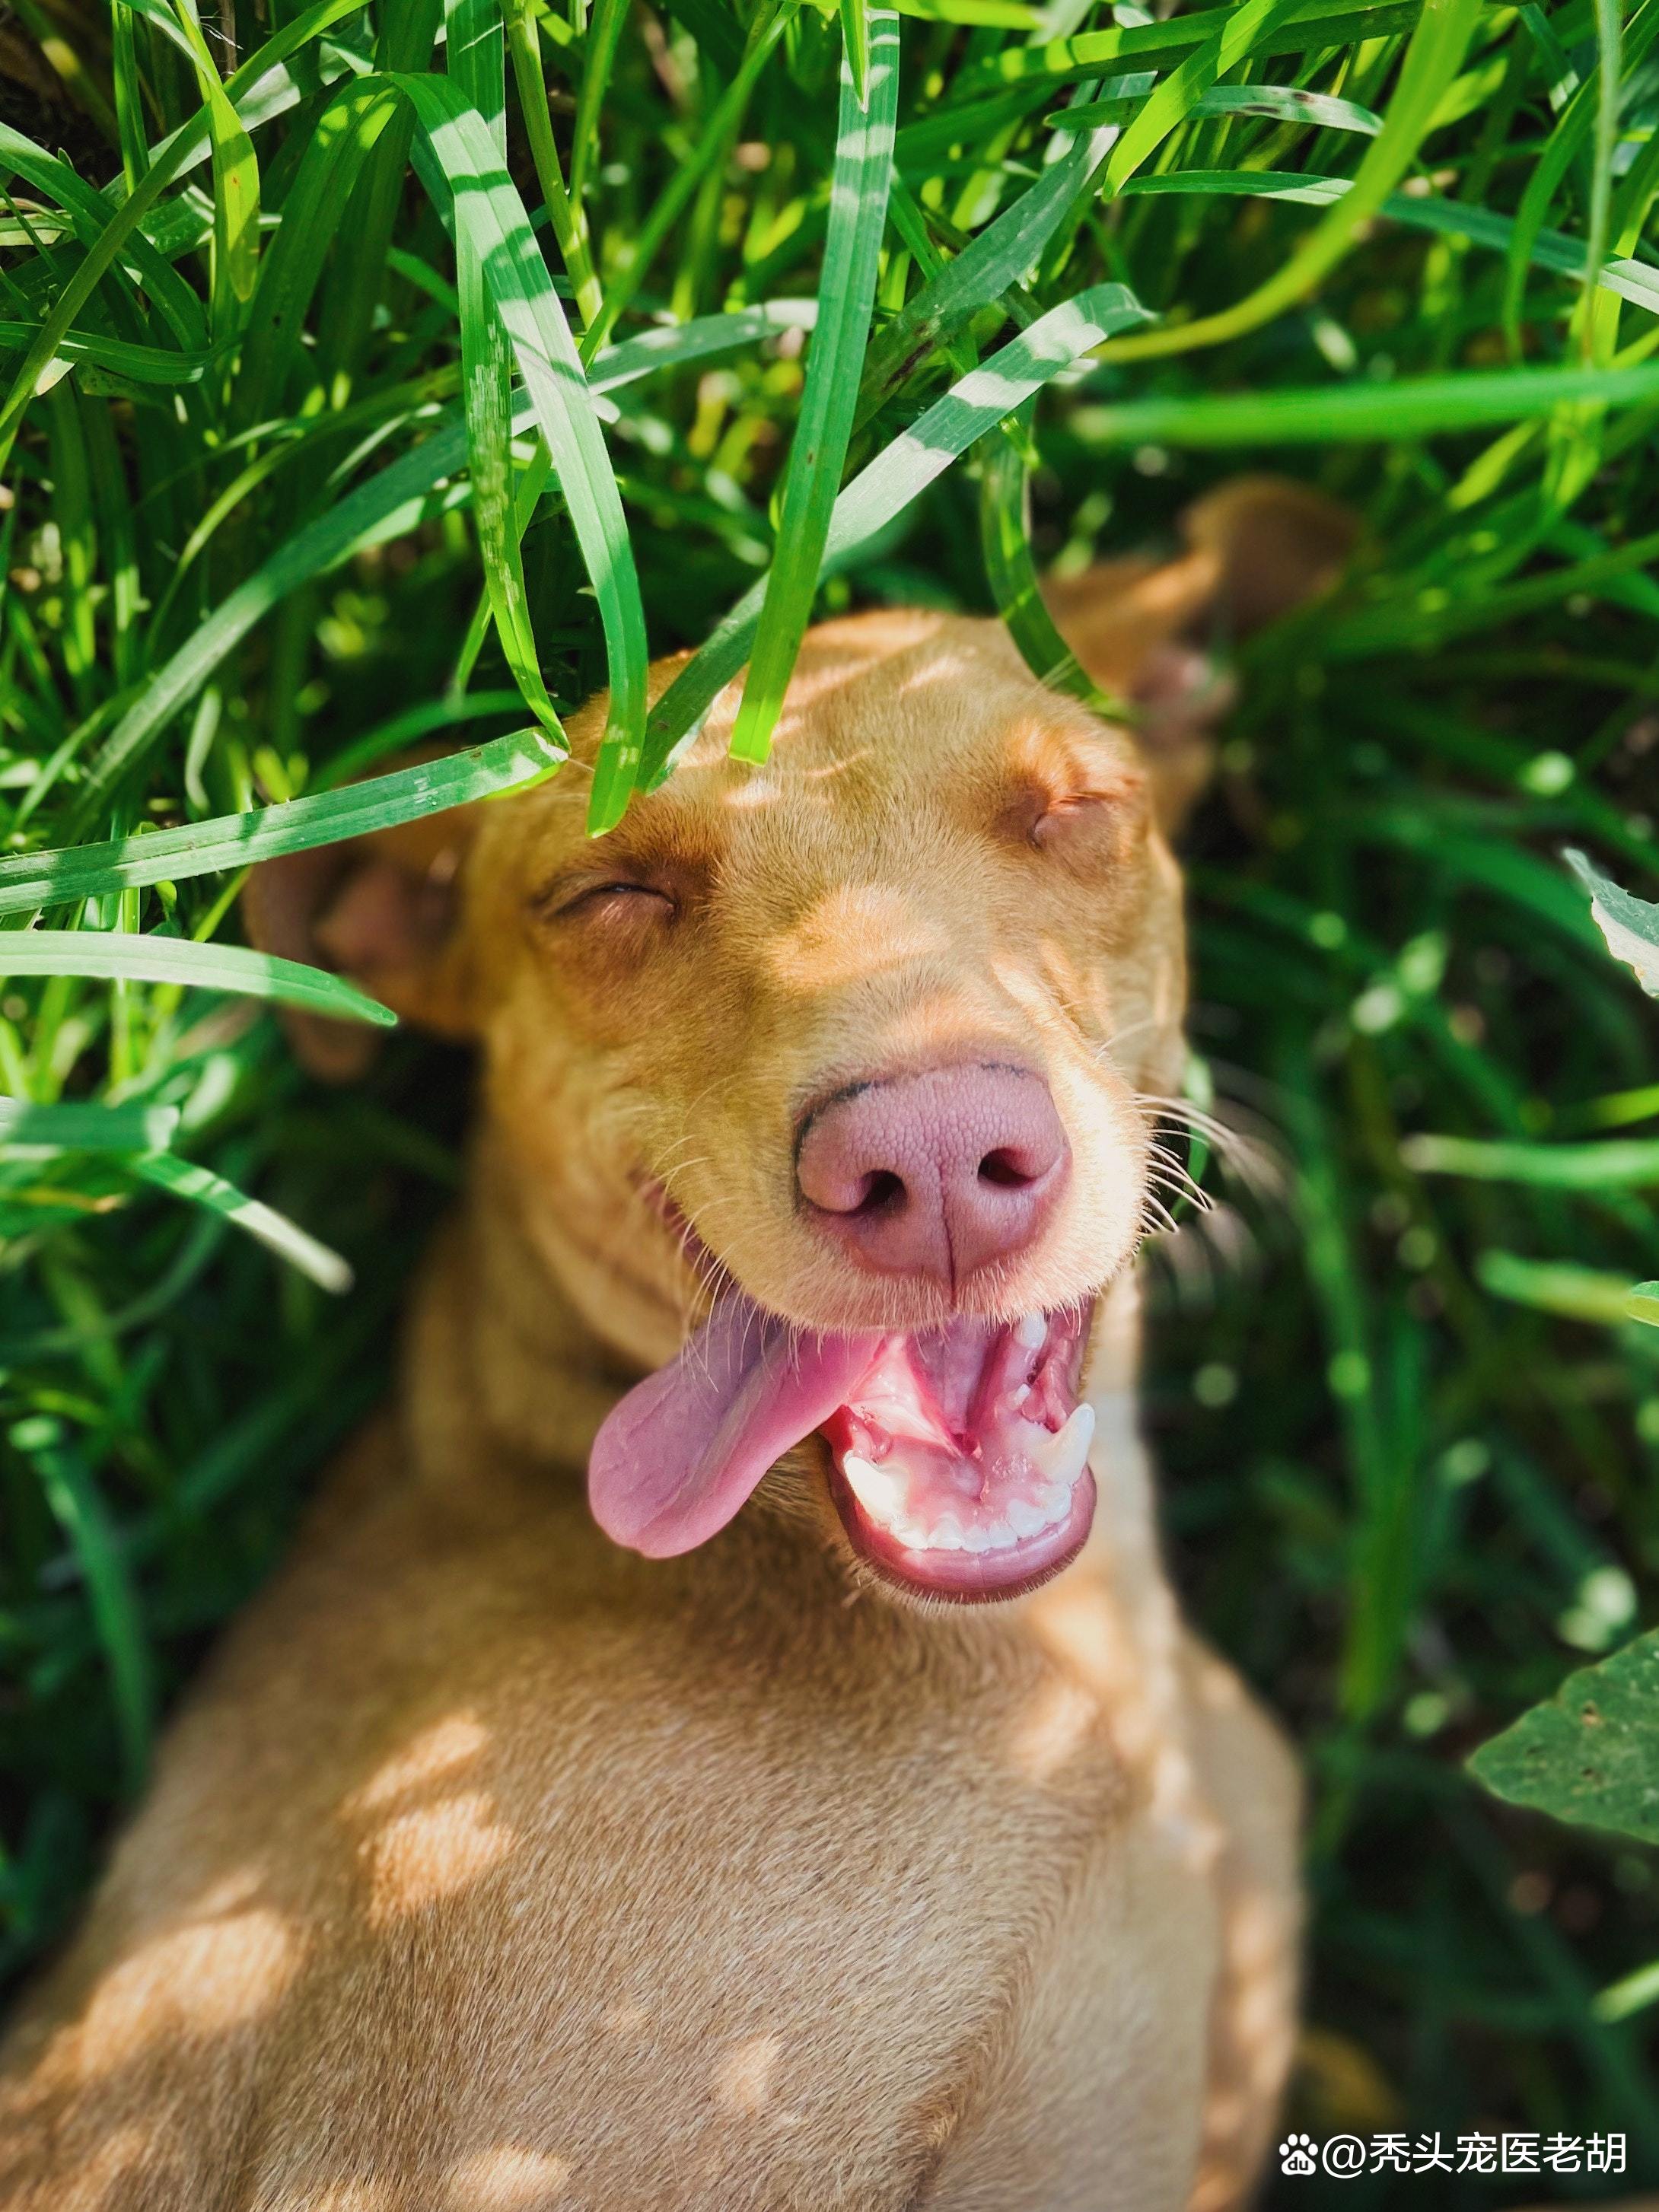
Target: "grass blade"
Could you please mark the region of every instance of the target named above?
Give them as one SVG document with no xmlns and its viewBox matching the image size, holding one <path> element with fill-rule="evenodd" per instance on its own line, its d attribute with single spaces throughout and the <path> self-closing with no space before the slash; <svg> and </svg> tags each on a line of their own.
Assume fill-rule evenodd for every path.
<svg viewBox="0 0 1659 2212">
<path fill-rule="evenodd" d="M 1220 76 L 1245 58 L 1256 46 L 1294 14 L 1300 0 L 1242 0 L 1242 4 L 1225 17 L 1213 39 L 1184 61 L 1150 94 L 1122 134 L 1109 159 L 1104 182 L 1107 193 L 1115 193 L 1181 124 Z"/>
<path fill-rule="evenodd" d="M 142 218 L 158 200 L 163 189 L 210 140 L 210 116 L 206 107 L 155 152 L 148 173 L 105 226 L 103 233 L 63 288 L 0 407 L 0 467 L 5 466 L 20 423 L 40 375 L 57 352 L 58 341 L 74 325 L 106 271 L 137 233 Z M 356 10 L 356 0 L 318 0 L 283 27 L 222 87 L 227 99 L 234 105 L 240 92 L 251 88 L 275 67 Z"/>
<path fill-rule="evenodd" d="M 530 0 L 505 0 L 506 35 L 527 137 L 538 179 L 583 322 L 591 329 L 600 316 L 605 297 L 592 264 L 585 222 L 569 200 L 551 127 L 539 45 Z"/>
<path fill-rule="evenodd" d="M 511 362 L 507 334 L 487 282 L 478 224 L 460 218 L 458 206 L 455 240 L 464 393 L 475 524 L 495 629 L 514 679 L 555 750 L 568 751 L 563 730 L 543 678 L 522 565 L 511 439 Z M 505 165 L 504 62 L 500 15 L 495 0 L 448 0 L 448 66 L 456 88 L 489 128 L 499 161 Z"/>
<path fill-rule="evenodd" d="M 607 724 L 596 763 L 589 825 L 595 832 L 617 820 L 634 787 L 644 726 L 647 654 L 638 578 L 615 478 L 579 356 L 518 193 L 495 161 L 487 130 L 452 85 L 435 78 L 404 77 L 398 81 L 413 104 L 424 147 L 417 141 L 416 161 L 430 191 L 453 192 L 456 228 L 469 233 L 467 249 L 482 269 L 550 450 L 601 614 L 607 645 L 610 681 Z"/>
<path fill-rule="evenodd" d="M 836 500 L 821 558 L 827 574 L 853 559 L 869 538 L 899 514 L 960 455 L 1058 374 L 1123 328 L 1147 319 L 1147 312 L 1122 285 L 1109 284 L 1090 289 L 1049 313 L 945 394 L 859 473 Z M 763 581 L 742 599 L 671 684 L 651 713 L 644 772 L 647 780 L 661 775 L 677 744 L 697 726 L 718 693 L 741 672 L 757 629 L 766 589 Z"/>
<path fill-rule="evenodd" d="M 180 1117 L 178 1108 L 74 1103 L 41 1105 L 21 1099 L 0 1097 L 0 1146 L 7 1152 L 74 1151 L 142 1152 L 163 1150 L 170 1144 Z"/>
<path fill-rule="evenodd" d="M 215 246 L 214 265 L 214 327 L 216 337 L 227 337 L 234 330 L 240 308 L 251 299 L 257 281 L 259 245 L 260 182 L 257 158 L 251 138 L 226 91 L 201 28 L 194 0 L 175 0 L 181 25 L 185 33 L 207 114 L 214 183 Z"/>
<path fill-rule="evenodd" d="M 1459 68 L 1482 11 L 1483 0 L 1425 0 L 1406 52 L 1383 129 L 1373 141 L 1348 191 L 1272 278 L 1233 307 L 1178 327 L 1163 329 L 1117 341 L 1111 356 L 1122 361 L 1182 353 L 1231 341 L 1268 321 L 1306 296 L 1350 250 L 1363 223 L 1379 210 L 1414 159 L 1443 95 Z"/>
<path fill-rule="evenodd" d="M 32 1455 L 44 1493 L 81 1567 L 93 1622 L 109 1668 L 126 1793 L 136 1795 L 148 1771 L 155 1721 L 155 1693 L 153 1666 L 137 1596 L 94 1478 L 79 1455 L 53 1441 Z"/>
<path fill-rule="evenodd" d="M 128 1163 L 132 1173 L 173 1195 L 216 1214 L 264 1245 L 325 1290 L 339 1296 L 351 1288 L 353 1271 L 343 1258 L 274 1208 L 245 1193 L 209 1169 L 165 1152 L 134 1156 Z"/>
<path fill-rule="evenodd" d="M 1340 200 L 1352 189 L 1352 179 L 1291 172 L 1193 170 L 1135 178 L 1124 184 L 1122 197 L 1222 193 L 1326 205 Z M 1376 211 L 1382 219 L 1508 252 L 1516 236 L 1515 219 L 1484 208 L 1438 197 L 1390 193 Z M 1600 287 L 1659 313 L 1659 266 L 1620 257 L 1601 264 L 1595 279 Z M 1529 264 L 1586 280 L 1591 268 L 1584 243 L 1554 230 L 1539 230 L 1532 238 L 1527 258 Z"/>
<path fill-rule="evenodd" d="M 237 643 L 292 592 L 354 556 L 471 500 L 471 483 L 449 483 L 467 461 L 465 418 L 452 412 L 438 418 L 426 439 L 278 546 L 213 612 L 155 675 L 110 735 L 77 797 L 71 821 L 77 832 L 96 822 L 116 788 Z M 594 395 L 619 388 L 650 374 L 734 349 L 783 328 L 811 327 L 817 303 L 783 301 L 643 334 L 600 356 L 588 389 Z M 528 396 L 516 405 L 512 420 L 515 434 L 538 423 L 538 404 Z M 0 859 L 0 887 L 9 862 Z"/>
<path fill-rule="evenodd" d="M 1334 444 L 1361 439 L 1431 436 L 1545 415 L 1564 403 L 1593 400 L 1633 407 L 1659 397 L 1659 363 L 1624 369 L 1522 369 L 1403 380 L 1391 385 L 1323 386 L 1214 397 L 1158 398 L 1089 408 L 1078 426 L 1089 442 L 1117 446 L 1163 445 L 1211 450 L 1284 444 Z"/>
<path fill-rule="evenodd" d="M 1045 171 L 1036 183 L 973 239 L 913 296 L 871 348 L 863 376 L 856 425 L 861 427 L 914 367 L 951 339 L 974 313 L 1000 298 L 1031 270 L 1050 239 L 1056 234 L 1106 160 L 1117 133 L 1110 129 L 1092 130 Z"/>
<path fill-rule="evenodd" d="M 1519 354 L 1524 281 L 1531 249 L 1563 179 L 1597 124 L 1603 106 L 1602 76 L 1599 72 L 1580 84 L 1565 106 L 1541 155 L 1531 171 L 1516 216 L 1501 317 L 1512 352 Z M 1644 0 L 1623 31 L 1623 59 L 1627 69 L 1640 61 L 1659 31 L 1659 0 Z M 1606 218 L 1601 219 L 1601 240 L 1605 250 Z"/>
<path fill-rule="evenodd" d="M 389 827 L 522 787 L 556 767 L 538 730 L 526 729 L 447 757 L 331 792 L 163 831 L 0 859 L 0 913 L 30 913 L 46 906 L 234 868 Z"/>
<path fill-rule="evenodd" d="M 343 978 L 301 963 L 232 946 L 151 935 L 88 930 L 0 933 L 0 976 L 63 975 L 171 983 L 257 997 L 339 1018 L 355 1018 L 381 1025 L 395 1025 L 396 1014 Z"/>
<path fill-rule="evenodd" d="M 839 0 L 847 70 L 855 99 L 860 110 L 867 110 L 871 46 L 870 25 L 866 0 Z"/>
<path fill-rule="evenodd" d="M 1033 672 L 1045 685 L 1072 695 L 1109 718 L 1123 719 L 1125 708 L 1104 696 L 1089 678 L 1055 625 L 1043 599 L 1030 538 L 1029 477 L 1024 454 L 1011 434 L 990 440 L 981 469 L 981 546 L 997 611 Z M 1021 425 L 1029 430 L 1029 410 L 1022 410 Z"/>
<path fill-rule="evenodd" d="M 1659 1184 L 1659 1139 L 1610 1140 L 1603 1143 L 1552 1145 L 1497 1142 L 1426 1133 L 1409 1138 L 1401 1147 L 1401 1158 L 1416 1173 L 1462 1176 L 1484 1181 L 1511 1182 L 1533 1188 L 1593 1193 L 1650 1188 Z"/>
<path fill-rule="evenodd" d="M 871 11 L 867 110 L 857 95 L 850 64 L 843 64 L 835 172 L 817 323 L 810 352 L 800 413 L 781 494 L 778 544 L 731 750 L 736 758 L 763 760 L 810 615 L 854 416 L 887 208 L 898 98 L 899 36 L 896 15 L 885 9 Z"/>
</svg>

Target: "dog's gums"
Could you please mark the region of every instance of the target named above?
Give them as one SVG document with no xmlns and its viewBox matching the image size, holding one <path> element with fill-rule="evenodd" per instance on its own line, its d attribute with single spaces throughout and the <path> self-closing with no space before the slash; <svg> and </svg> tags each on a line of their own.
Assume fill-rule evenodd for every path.
<svg viewBox="0 0 1659 2212">
<path fill-rule="evenodd" d="M 628 1394 L 601 1429 L 590 1461 L 590 1498 L 598 1521 L 615 1539 L 656 1558 L 693 1549 L 730 1521 L 779 1456 L 820 1431 L 833 1456 L 831 1492 L 853 1549 L 878 1573 L 915 1595 L 962 1602 L 1012 1596 L 1058 1572 L 1082 1545 L 1092 1520 L 1095 1491 L 1086 1464 L 1094 1416 L 1077 1398 L 1085 1329 L 1076 1311 L 1025 1315 L 1009 1325 L 964 1316 L 934 1332 L 812 1332 L 796 1330 L 731 1291 L 678 1358 Z"/>
<path fill-rule="evenodd" d="M 1030 1589 L 1068 1563 L 1087 1536 L 1094 1510 L 1094 1486 L 1086 1464 L 1095 1416 L 1076 1396 L 1084 1333 L 1074 1312 L 1030 1313 L 1009 1327 L 966 1318 L 938 1333 L 885 1338 L 870 1370 L 823 1428 L 835 1460 L 831 1492 L 853 1548 L 878 1572 L 916 1594 L 960 1601 L 1005 1598 Z"/>
</svg>

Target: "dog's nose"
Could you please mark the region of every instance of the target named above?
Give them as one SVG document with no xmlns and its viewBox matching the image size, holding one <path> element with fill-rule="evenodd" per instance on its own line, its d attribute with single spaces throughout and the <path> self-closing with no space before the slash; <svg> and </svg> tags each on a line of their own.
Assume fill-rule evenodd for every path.
<svg viewBox="0 0 1659 2212">
<path fill-rule="evenodd" d="M 1071 1161 L 1067 1139 L 1047 1085 L 1034 1072 L 996 1064 L 970 1064 L 854 1085 L 822 1103 L 806 1119 L 797 1154 L 797 1184 L 812 1221 L 861 1265 L 882 1273 L 928 1275 L 953 1288 L 975 1270 L 1029 1248 L 1041 1234 L 1064 1188 Z"/>
</svg>

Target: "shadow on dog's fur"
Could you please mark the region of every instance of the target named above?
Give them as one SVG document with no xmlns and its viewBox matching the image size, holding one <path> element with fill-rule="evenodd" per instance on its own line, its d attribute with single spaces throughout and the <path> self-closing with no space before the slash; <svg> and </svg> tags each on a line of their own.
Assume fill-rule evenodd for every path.
<svg viewBox="0 0 1659 2212">
<path fill-rule="evenodd" d="M 1134 1255 L 1152 1192 L 1149 1098 L 1178 1088 L 1185 983 L 1178 875 L 1165 839 L 1200 785 L 1221 693 L 1202 657 L 1207 624 L 1254 628 L 1323 585 L 1347 551 L 1346 521 L 1295 489 L 1255 479 L 1203 503 L 1174 562 L 1115 564 L 1055 591 L 1056 613 L 1099 683 L 1142 702 L 1138 738 L 1042 690 L 995 623 L 890 612 L 825 626 L 807 640 L 768 768 L 729 763 L 730 695 L 675 777 L 599 846 L 585 841 L 580 766 L 526 796 L 276 866 L 249 894 L 258 940 L 349 970 L 409 1018 L 480 1042 L 483 1101 L 465 1201 L 434 1250 L 414 1304 L 402 1390 L 337 1469 L 291 1566 L 230 1637 L 179 1724 L 77 1944 L 15 2032 L 0 2116 L 0 2205 L 9 2212 L 517 2212 L 936 2207 L 956 2212 L 1218 2212 L 1245 2194 L 1267 2137 L 1294 2029 L 1297 1779 L 1285 1748 L 1231 1673 L 1182 1632 L 1161 1571 L 1136 1420 Z M 781 1323 L 909 1333 L 1097 1304 L 1087 1373 L 1099 1510 L 1076 1564 L 1018 1602 L 966 1611 L 903 1602 L 859 1565 L 811 1436 L 711 1542 L 647 1562 L 599 1534 L 580 1491 L 592 1438 L 623 1389 L 678 1352 L 714 1268 Z M 1040 1237 L 957 1284 L 860 1270 L 802 1212 L 791 1152 L 803 1104 L 871 1070 L 947 1067 L 1013 1060 L 1048 1086 L 1070 1148 L 1070 1182 Z M 349 1075 L 360 1036 L 301 1018 L 295 1041 L 314 1066 Z M 592 708 L 572 728 L 580 763 L 603 720 Z"/>
</svg>

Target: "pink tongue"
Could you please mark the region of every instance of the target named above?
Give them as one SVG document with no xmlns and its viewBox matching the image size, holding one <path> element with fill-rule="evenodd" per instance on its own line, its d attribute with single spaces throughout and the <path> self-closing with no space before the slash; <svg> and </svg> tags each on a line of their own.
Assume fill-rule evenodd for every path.
<svg viewBox="0 0 1659 2212">
<path fill-rule="evenodd" d="M 725 1298 L 675 1361 L 638 1384 L 617 1406 L 599 1431 L 590 1458 L 588 1488 L 594 1518 L 611 1539 L 654 1559 L 682 1553 L 706 1541 L 731 1520 L 778 1459 L 828 1419 L 866 1372 L 882 1340 L 878 1335 L 802 1333 L 763 1315 L 748 1299 L 736 1293 Z"/>
</svg>

